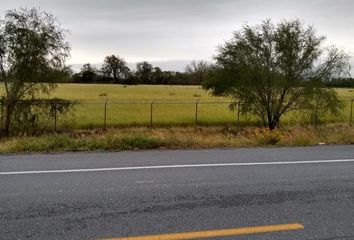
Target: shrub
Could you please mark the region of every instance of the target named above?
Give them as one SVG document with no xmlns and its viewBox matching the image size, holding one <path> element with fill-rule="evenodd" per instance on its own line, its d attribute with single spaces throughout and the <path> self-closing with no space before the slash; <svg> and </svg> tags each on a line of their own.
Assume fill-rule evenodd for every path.
<svg viewBox="0 0 354 240">
<path fill-rule="evenodd" d="M 269 145 L 267 144 L 273 145 L 277 144 L 282 138 L 282 133 L 278 130 L 271 130 L 268 128 L 257 128 L 254 130 L 254 134 L 256 138 L 258 143 L 262 145 Z"/>
</svg>

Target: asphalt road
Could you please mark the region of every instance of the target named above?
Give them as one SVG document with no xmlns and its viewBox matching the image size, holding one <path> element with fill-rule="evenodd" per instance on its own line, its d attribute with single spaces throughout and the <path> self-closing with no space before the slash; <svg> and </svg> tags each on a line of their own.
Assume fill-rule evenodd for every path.
<svg viewBox="0 0 354 240">
<path fill-rule="evenodd" d="M 96 239 L 213 230 L 280 224 L 297 223 L 303 225 L 304 229 L 279 232 L 212 238 L 217 239 L 279 239 L 283 240 L 310 239 L 332 240 L 337 239 L 354 239 L 354 146 L 323 146 L 319 147 L 289 148 L 266 148 L 225 150 L 173 151 L 155 151 L 104 153 L 77 153 L 30 155 L 0 155 L 0 239 Z M 330 161 L 352 159 L 348 161 Z"/>
</svg>

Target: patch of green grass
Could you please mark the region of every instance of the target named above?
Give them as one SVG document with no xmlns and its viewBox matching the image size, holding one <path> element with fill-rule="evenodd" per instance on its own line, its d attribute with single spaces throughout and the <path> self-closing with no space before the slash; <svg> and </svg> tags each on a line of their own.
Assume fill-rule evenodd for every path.
<svg viewBox="0 0 354 240">
<path fill-rule="evenodd" d="M 153 99 L 187 100 L 193 100 L 195 99 L 194 95 L 197 94 L 199 98 L 206 100 L 220 100 L 223 98 L 215 98 L 198 86 L 162 85 L 130 85 L 126 86 L 118 84 L 58 84 L 58 88 L 51 94 L 51 97 L 58 97 L 68 99 L 73 99 L 89 101 L 90 100 L 104 100 L 108 97 L 113 100 L 116 99 L 120 99 L 132 101 L 143 100 L 150 101 Z M 99 96 L 100 93 L 105 93 L 107 96 Z"/>
<path fill-rule="evenodd" d="M 144 149 L 154 149 L 158 148 L 164 144 L 157 139 L 149 136 L 141 135 L 136 135 L 134 136 L 128 136 L 121 139 L 121 143 L 120 148 L 122 150 Z"/>
</svg>

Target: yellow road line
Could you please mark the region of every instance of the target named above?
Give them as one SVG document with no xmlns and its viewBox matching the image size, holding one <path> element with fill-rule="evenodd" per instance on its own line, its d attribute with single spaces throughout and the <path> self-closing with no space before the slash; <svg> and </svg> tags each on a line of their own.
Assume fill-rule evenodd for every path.
<svg viewBox="0 0 354 240">
<path fill-rule="evenodd" d="M 282 231 L 299 230 L 304 229 L 304 225 L 297 223 L 288 224 L 270 225 L 263 226 L 247 227 L 230 229 L 216 230 L 200 231 L 179 233 L 167 234 L 155 235 L 139 236 L 131 237 L 111 238 L 105 240 L 176 240 L 189 239 L 204 238 L 221 237 L 226 236 L 241 235 L 263 233 L 278 232 Z"/>
</svg>

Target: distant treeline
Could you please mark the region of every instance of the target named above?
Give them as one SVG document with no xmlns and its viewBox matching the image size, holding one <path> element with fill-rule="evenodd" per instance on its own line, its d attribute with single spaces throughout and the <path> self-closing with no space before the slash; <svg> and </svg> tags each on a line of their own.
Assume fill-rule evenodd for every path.
<svg viewBox="0 0 354 240">
<path fill-rule="evenodd" d="M 131 85 L 139 84 L 164 85 L 201 85 L 206 79 L 211 66 L 208 62 L 202 61 L 193 61 L 187 65 L 184 72 L 172 71 L 166 71 L 145 61 L 136 64 L 136 68 L 134 71 L 129 68 L 123 58 L 115 55 L 111 55 L 106 57 L 100 70 L 89 63 L 83 65 L 79 73 L 73 73 L 71 69 L 67 69 L 66 76 L 62 78 L 64 82 L 73 83 L 109 83 Z M 326 87 L 347 88 L 354 88 L 354 78 L 338 78 L 325 82 Z"/>
<path fill-rule="evenodd" d="M 188 65 L 186 67 L 184 72 L 166 71 L 145 61 L 143 62 L 137 63 L 135 71 L 133 71 L 128 67 L 126 62 L 118 56 L 112 55 L 105 58 L 102 67 L 98 69 L 90 64 L 84 64 L 79 73 L 73 73 L 68 70 L 68 74 L 64 82 L 77 83 L 110 83 L 131 85 L 136 84 L 155 84 L 178 85 L 200 85 L 205 79 L 210 65 L 204 61 L 193 61 Z"/>
<path fill-rule="evenodd" d="M 339 78 L 337 79 L 333 79 L 330 81 L 326 82 L 326 86 L 330 87 L 343 88 L 354 88 L 354 78 Z"/>
</svg>

